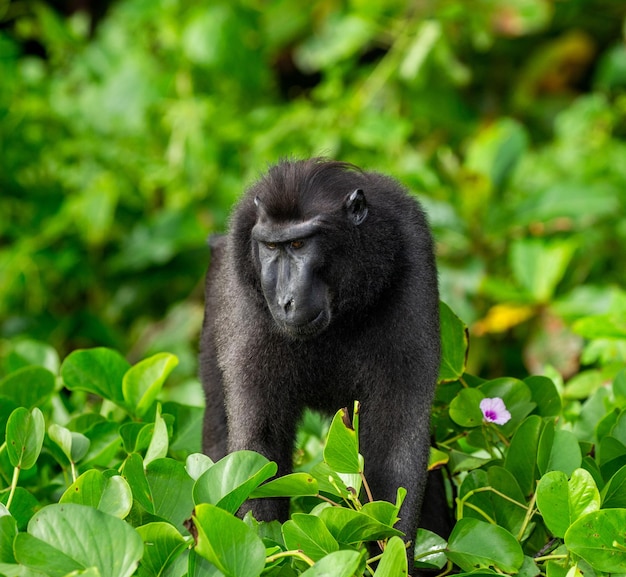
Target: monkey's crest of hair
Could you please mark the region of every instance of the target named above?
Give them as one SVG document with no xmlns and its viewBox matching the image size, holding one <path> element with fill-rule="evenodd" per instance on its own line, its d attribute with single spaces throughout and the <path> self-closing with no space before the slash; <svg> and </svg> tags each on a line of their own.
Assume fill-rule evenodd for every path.
<svg viewBox="0 0 626 577">
<path fill-rule="evenodd" d="M 277 165 L 271 166 L 265 176 L 254 186 L 260 204 L 267 215 L 277 221 L 306 220 L 321 212 L 332 213 L 341 209 L 346 195 L 362 181 L 362 169 L 347 162 L 333 161 L 320 157 L 304 160 L 285 160 Z"/>
</svg>

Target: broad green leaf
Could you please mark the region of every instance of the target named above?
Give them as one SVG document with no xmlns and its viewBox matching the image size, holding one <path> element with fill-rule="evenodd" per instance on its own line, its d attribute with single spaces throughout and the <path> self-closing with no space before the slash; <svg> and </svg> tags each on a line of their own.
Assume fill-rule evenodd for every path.
<svg viewBox="0 0 626 577">
<path fill-rule="evenodd" d="M 66 554 L 60 549 L 55 547 L 40 539 L 39 539 L 28 533 L 19 533 L 16 537 L 14 543 L 14 549 L 16 560 L 21 564 L 35 571 L 38 571 L 50 577 L 63 577 L 72 572 L 81 570 L 86 568 L 85 564 L 78 561 L 71 556 Z"/>
<path fill-rule="evenodd" d="M 338 473 L 358 474 L 362 471 L 359 456 L 358 436 L 357 432 L 350 421 L 350 418 L 346 409 L 340 409 L 335 415 L 330 426 L 324 451 L 324 460 L 329 466 L 332 469 Z"/>
<path fill-rule="evenodd" d="M 18 531 L 16 520 L 11 515 L 0 513 L 0 568 L 3 563 L 12 564 L 16 563 L 13 551 L 13 543 Z M 6 510 L 2 504 L 1 508 Z"/>
<path fill-rule="evenodd" d="M 193 499 L 196 504 L 205 503 L 216 505 L 234 514 L 259 485 L 277 473 L 277 465 L 258 453 L 251 451 L 238 451 L 228 455 L 216 463 L 203 474 L 196 482 L 193 489 Z"/>
<path fill-rule="evenodd" d="M 626 573 L 626 534 L 624 530 L 626 526 L 626 509 L 604 509 L 581 516 L 568 530 L 565 535 L 565 545 L 573 553 L 581 557 L 597 571 L 608 573 Z"/>
<path fill-rule="evenodd" d="M 250 494 L 250 498 L 273 497 L 286 497 L 313 496 L 317 495 L 319 491 L 317 481 L 310 475 L 306 473 L 292 473 L 269 481 L 258 487 Z"/>
<path fill-rule="evenodd" d="M 288 549 L 301 550 L 308 556 L 315 561 L 317 561 L 330 553 L 339 549 L 337 541 L 332 535 L 322 520 L 318 516 L 307 514 L 295 513 L 290 520 L 284 523 L 282 527 L 282 531 L 285 543 Z"/>
<path fill-rule="evenodd" d="M 576 438 L 572 432 L 555 428 L 554 422 L 548 422 L 545 426 L 540 438 L 537 457 L 537 463 L 539 470 L 542 475 L 548 472 L 557 470 L 563 472 L 569 476 L 573 471 L 581 466 L 582 458 L 580 447 Z"/>
<path fill-rule="evenodd" d="M 48 430 L 48 434 L 51 440 L 55 442 L 61 449 L 69 461 L 76 463 L 84 457 L 89 449 L 90 443 L 89 439 L 81 433 L 73 432 L 68 429 L 57 424 L 51 424 Z"/>
<path fill-rule="evenodd" d="M 40 409 L 35 407 L 29 412 L 25 407 L 19 407 L 12 412 L 8 420 L 6 430 L 6 441 L 7 451 L 10 462 L 13 467 L 18 467 L 23 470 L 27 470 L 34 466 L 40 454 L 45 434 L 45 424 L 43 414 Z"/>
<path fill-rule="evenodd" d="M 555 417 L 559 415 L 561 411 L 561 398 L 554 383 L 550 378 L 543 376 L 537 376 L 533 375 L 524 379 L 524 382 L 531 392 L 532 399 L 536 404 L 536 413 L 542 417 Z"/>
<path fill-rule="evenodd" d="M 392 537 L 387 543 L 383 554 L 373 577 L 394 577 L 406 575 L 408 571 L 407 554 L 405 543 L 398 537 Z"/>
<path fill-rule="evenodd" d="M 505 457 L 505 468 L 513 474 L 517 481 L 524 495 L 528 496 L 535 490 L 535 481 L 537 477 L 537 454 L 539 441 L 543 426 L 543 420 L 537 415 L 531 415 L 524 420 L 518 428 L 511 440 L 509 448 Z"/>
<path fill-rule="evenodd" d="M 489 486 L 489 481 L 487 471 L 483 469 L 478 469 L 470 471 L 464 479 L 459 490 L 459 497 L 465 502 L 469 503 L 473 506 L 461 508 L 459 502 L 459 515 L 480 519 L 485 519 L 485 514 L 488 518 L 495 519 L 495 512 L 490 492 L 479 490 Z"/>
<path fill-rule="evenodd" d="M 443 538 L 436 534 L 425 529 L 419 528 L 417 533 L 416 544 L 414 550 L 414 566 L 421 569 L 441 569 L 447 564 L 447 558 L 445 552 L 447 546 L 447 542 Z"/>
<path fill-rule="evenodd" d="M 344 544 L 355 544 L 365 541 L 371 541 L 388 538 L 394 536 L 403 536 L 401 532 L 388 525 L 384 524 L 365 514 L 355 510 L 339 507 L 328 507 L 320 511 L 319 516 L 328 528 L 330 532 L 339 543 Z"/>
<path fill-rule="evenodd" d="M 122 383 L 124 375 L 130 369 L 130 365 L 118 352 L 105 348 L 95 348 L 74 351 L 64 360 L 61 366 L 61 375 L 67 388 L 71 390 L 85 390 L 112 401 L 119 405 L 124 406 L 124 398 L 122 390 Z"/>
<path fill-rule="evenodd" d="M 510 118 L 503 117 L 484 127 L 470 143 L 467 152 L 467 158 L 466 163 L 468 168 L 489 178 L 492 187 L 497 190 L 502 188 L 520 159 L 528 147 L 528 136 L 524 127 L 518 122 Z"/>
<path fill-rule="evenodd" d="M 495 493 L 490 494 L 492 501 L 496 520 L 500 526 L 506 529 L 514 535 L 518 534 L 522 527 L 526 513 L 526 509 L 519 506 Z M 526 500 L 513 474 L 503 467 L 497 466 L 489 467 L 488 474 L 489 486 L 518 503 L 524 506 Z"/>
<path fill-rule="evenodd" d="M 178 364 L 177 356 L 167 353 L 159 353 L 141 361 L 129 369 L 124 376 L 122 383 L 123 396 L 127 406 L 132 409 L 133 414 L 142 417 L 152 405 L 160 392 L 167 377 Z"/>
<path fill-rule="evenodd" d="M 579 518 L 591 512 L 598 510 L 600 506 L 600 495 L 591 474 L 583 469 L 576 469 L 568 482 L 566 474 L 560 471 L 551 471 L 542 477 L 537 488 L 537 505 L 544 519 L 545 524 L 555 537 L 563 538 L 569 527 Z"/>
<path fill-rule="evenodd" d="M 215 463 L 207 456 L 201 453 L 194 453 L 187 456 L 185 464 L 185 468 L 190 477 L 195 481 Z"/>
<path fill-rule="evenodd" d="M 346 499 L 350 498 L 350 494 L 342 478 L 324 462 L 320 462 L 312 468 L 311 473 L 318 483 L 318 488 L 320 493 L 325 493 Z"/>
<path fill-rule="evenodd" d="M 599 492 L 592 475 L 584 469 L 580 468 L 573 472 L 568 483 L 569 506 L 571 522 L 575 521 L 582 516 L 600 509 L 601 500 Z"/>
<path fill-rule="evenodd" d="M 399 510 L 406 495 L 406 490 L 401 487 L 398 490 L 397 500 L 399 504 L 394 504 L 384 501 L 374 501 L 366 503 L 360 510 L 360 512 L 371 517 L 379 522 L 389 526 L 393 526 L 397 523 Z"/>
<path fill-rule="evenodd" d="M 212 563 L 227 577 L 259 577 L 265 566 L 265 548 L 261 540 L 249 526 L 223 509 L 211 504 L 203 503 L 196 506 L 195 513 L 193 518 L 198 534 L 195 550 Z"/>
<path fill-rule="evenodd" d="M 72 571 L 96 567 L 102 577 L 130 577 L 134 572 L 143 553 L 143 544 L 139 535 L 130 525 L 119 519 L 92 508 L 74 504 L 56 504 L 47 506 L 36 514 L 28 524 L 28 533 L 20 533 L 16 539 L 15 546 L 16 559 L 22 564 L 34 570 L 39 570 L 54 577 L 61 577 Z"/>
<path fill-rule="evenodd" d="M 154 504 L 154 514 L 180 528 L 185 520 L 189 519 L 193 510 L 193 501 L 192 497 L 193 481 L 186 472 L 183 463 L 167 458 L 153 460 L 146 467 L 146 476 Z"/>
<path fill-rule="evenodd" d="M 463 427 L 477 427 L 483 423 L 483 414 L 480 408 L 480 402 L 485 396 L 480 390 L 472 388 L 463 388 L 452 401 L 449 408 L 450 417 L 454 422 Z"/>
<path fill-rule="evenodd" d="M 55 383 L 55 379 L 54 374 L 45 368 L 38 366 L 28 366 L 17 370 L 9 374 L 0 381 L 0 396 L 6 397 L 14 402 L 18 406 L 24 407 L 30 410 L 37 406 L 42 406 L 54 391 Z"/>
<path fill-rule="evenodd" d="M 502 571 L 509 573 L 516 573 L 523 564 L 524 556 L 521 548 L 515 537 L 501 527 L 471 518 L 463 518 L 456 523 L 448 542 L 447 557 L 465 571 L 474 571 L 475 569 L 495 567 Z"/>
<path fill-rule="evenodd" d="M 60 362 L 58 353 L 53 347 L 46 343 L 29 339 L 9 341 L 9 351 L 5 360 L 7 373 L 13 373 L 26 366 L 34 366 L 46 368 L 53 374 L 57 374 L 59 369 Z"/>
<path fill-rule="evenodd" d="M 570 525 L 568 482 L 567 475 L 560 471 L 551 471 L 544 475 L 539 482 L 536 496 L 538 508 L 542 515 L 545 525 L 554 536 L 562 539 Z"/>
<path fill-rule="evenodd" d="M 161 415 L 161 408 L 159 403 L 156 412 L 153 433 L 144 458 L 144 466 L 157 459 L 163 458 L 167 456 L 169 441 L 167 426 Z"/>
<path fill-rule="evenodd" d="M 185 549 L 188 545 L 187 541 L 171 524 L 163 522 L 154 522 L 138 527 L 137 530 L 144 543 L 144 553 L 141 559 L 138 574 L 142 577 L 161 577 L 164 572 Z"/>
<path fill-rule="evenodd" d="M 622 508 L 626 509 L 626 466 L 623 466 L 610 478 L 602 492 L 602 509 L 615 508 Z"/>
<path fill-rule="evenodd" d="M 537 303 L 545 303 L 550 301 L 570 262 L 576 249 L 576 245 L 570 240 L 549 242 L 543 239 L 521 239 L 513 242 L 509 254 L 511 267 L 515 278 L 520 286 L 524 287 Z"/>
<path fill-rule="evenodd" d="M 93 507 L 118 518 L 123 519 L 128 515 L 132 507 L 133 495 L 128 482 L 122 477 L 118 475 L 107 477 L 101 472 L 95 469 L 91 469 L 83 473 L 64 493 L 58 502 L 63 503 L 73 503 Z"/>
<path fill-rule="evenodd" d="M 463 323 L 452 311 L 448 305 L 441 301 L 440 306 L 441 357 L 441 360 L 438 378 L 439 382 L 449 382 L 458 380 L 461 377 L 465 370 L 469 340 L 467 327 Z"/>
<path fill-rule="evenodd" d="M 302 573 L 300 577 L 351 577 L 357 574 L 361 574 L 362 558 L 362 554 L 356 551 L 346 550 L 340 550 L 332 553 L 321 559 L 312 567 Z"/>
<path fill-rule="evenodd" d="M 22 487 L 18 486 L 15 491 L 11 505 L 10 512 L 11 516 L 16 520 L 19 531 L 25 530 L 28 523 L 37 510 L 41 509 L 41 505 L 37 500 L 30 492 Z M 8 491 L 0 492 L 0 503 L 6 504 L 8 497 Z"/>
<path fill-rule="evenodd" d="M 122 470 L 122 475 L 126 480 L 131 489 L 134 499 L 149 513 L 154 514 L 155 510 L 154 501 L 144 468 L 142 456 L 137 453 L 131 453 L 124 462 Z M 160 492 L 168 493 L 167 487 L 162 486 L 167 482 L 160 475 L 153 479 L 153 483 L 158 487 Z M 153 464 L 153 468 L 159 468 L 159 463 Z M 169 461 L 166 461 L 166 467 L 169 467 Z"/>
</svg>

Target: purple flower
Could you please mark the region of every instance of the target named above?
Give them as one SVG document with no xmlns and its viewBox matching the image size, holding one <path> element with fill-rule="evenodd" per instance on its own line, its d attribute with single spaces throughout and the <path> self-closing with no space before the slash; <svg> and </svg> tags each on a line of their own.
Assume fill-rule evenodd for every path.
<svg viewBox="0 0 626 577">
<path fill-rule="evenodd" d="M 484 398 L 480 403 L 480 408 L 486 422 L 492 422 L 498 425 L 503 425 L 511 419 L 511 414 L 507 409 L 502 399 L 498 397 L 493 398 Z"/>
</svg>

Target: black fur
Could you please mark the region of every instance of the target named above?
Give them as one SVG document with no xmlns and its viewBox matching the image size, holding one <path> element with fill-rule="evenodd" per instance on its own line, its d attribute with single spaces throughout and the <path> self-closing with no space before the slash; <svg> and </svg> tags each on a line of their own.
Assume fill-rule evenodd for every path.
<svg viewBox="0 0 626 577">
<path fill-rule="evenodd" d="M 205 321 L 201 343 L 201 371 L 207 402 L 204 430 L 204 451 L 215 460 L 233 450 L 252 449 L 279 463 L 279 475 L 290 472 L 296 424 L 305 406 L 331 414 L 343 407 L 352 407 L 355 399 L 361 401 L 360 446 L 365 459 L 366 475 L 375 499 L 395 501 L 398 485 L 409 490 L 398 527 L 414 540 L 425 485 L 429 443 L 429 418 L 440 358 L 437 275 L 431 235 L 421 207 L 395 180 L 342 163 L 314 159 L 280 162 L 247 191 L 233 213 L 229 234 L 212 241 L 212 262 L 207 276 Z M 298 309 L 303 288 L 293 288 L 295 299 L 276 307 L 267 293 L 267 283 L 277 278 L 270 266 L 277 247 L 252 240 L 253 229 L 288 235 L 302 223 L 314 222 L 315 235 L 305 239 L 312 261 L 304 274 L 317 308 L 327 307 L 328 322 L 301 334 L 282 319 Z M 288 514 L 288 502 L 267 499 L 251 505 L 257 519 L 285 519 Z M 262 263 L 269 281 L 262 282 Z"/>
</svg>

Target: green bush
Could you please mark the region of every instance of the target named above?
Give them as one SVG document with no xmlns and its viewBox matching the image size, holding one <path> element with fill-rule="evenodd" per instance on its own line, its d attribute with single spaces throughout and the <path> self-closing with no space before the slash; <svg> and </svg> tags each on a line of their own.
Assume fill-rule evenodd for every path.
<svg viewBox="0 0 626 577">
<path fill-rule="evenodd" d="M 160 400 L 165 381 L 178 362 L 175 356 L 162 352 L 131 366 L 121 355 L 106 347 L 74 351 L 61 364 L 49 345 L 19 342 L 3 361 L 8 370 L 0 382 L 0 574 L 11 576 L 122 575 L 225 575 L 233 577 L 271 575 L 393 576 L 407 574 L 407 557 L 401 533 L 393 528 L 407 488 L 399 489 L 396 503 L 381 502 L 369 493 L 358 448 L 358 403 L 351 419 L 342 408 L 332 421 L 325 442 L 311 443 L 311 431 L 318 428 L 311 416 L 299 432 L 299 472 L 273 479 L 278 466 L 255 452 L 235 452 L 216 463 L 198 452 L 203 408 Z M 416 567 L 465 573 L 562 576 L 569 572 L 626 573 L 626 427 L 626 370 L 622 370 L 608 387 L 603 381 L 582 391 L 561 390 L 547 377 L 480 379 L 465 372 L 466 326 L 442 303 L 443 358 L 432 426 L 435 443 L 431 453 L 431 468 L 444 468 L 456 524 L 448 540 L 422 529 L 413 548 Z M 258 523 L 248 514 L 242 521 L 233 515 L 248 498 L 292 496 L 292 516 L 286 523 Z M 626 335 L 589 317 L 580 323 L 583 330 L 596 330 L 595 338 L 626 341 Z M 378 553 L 364 545 L 377 543 L 382 547 Z M 491 410 L 482 405 L 483 398 L 494 404 Z"/>
</svg>

